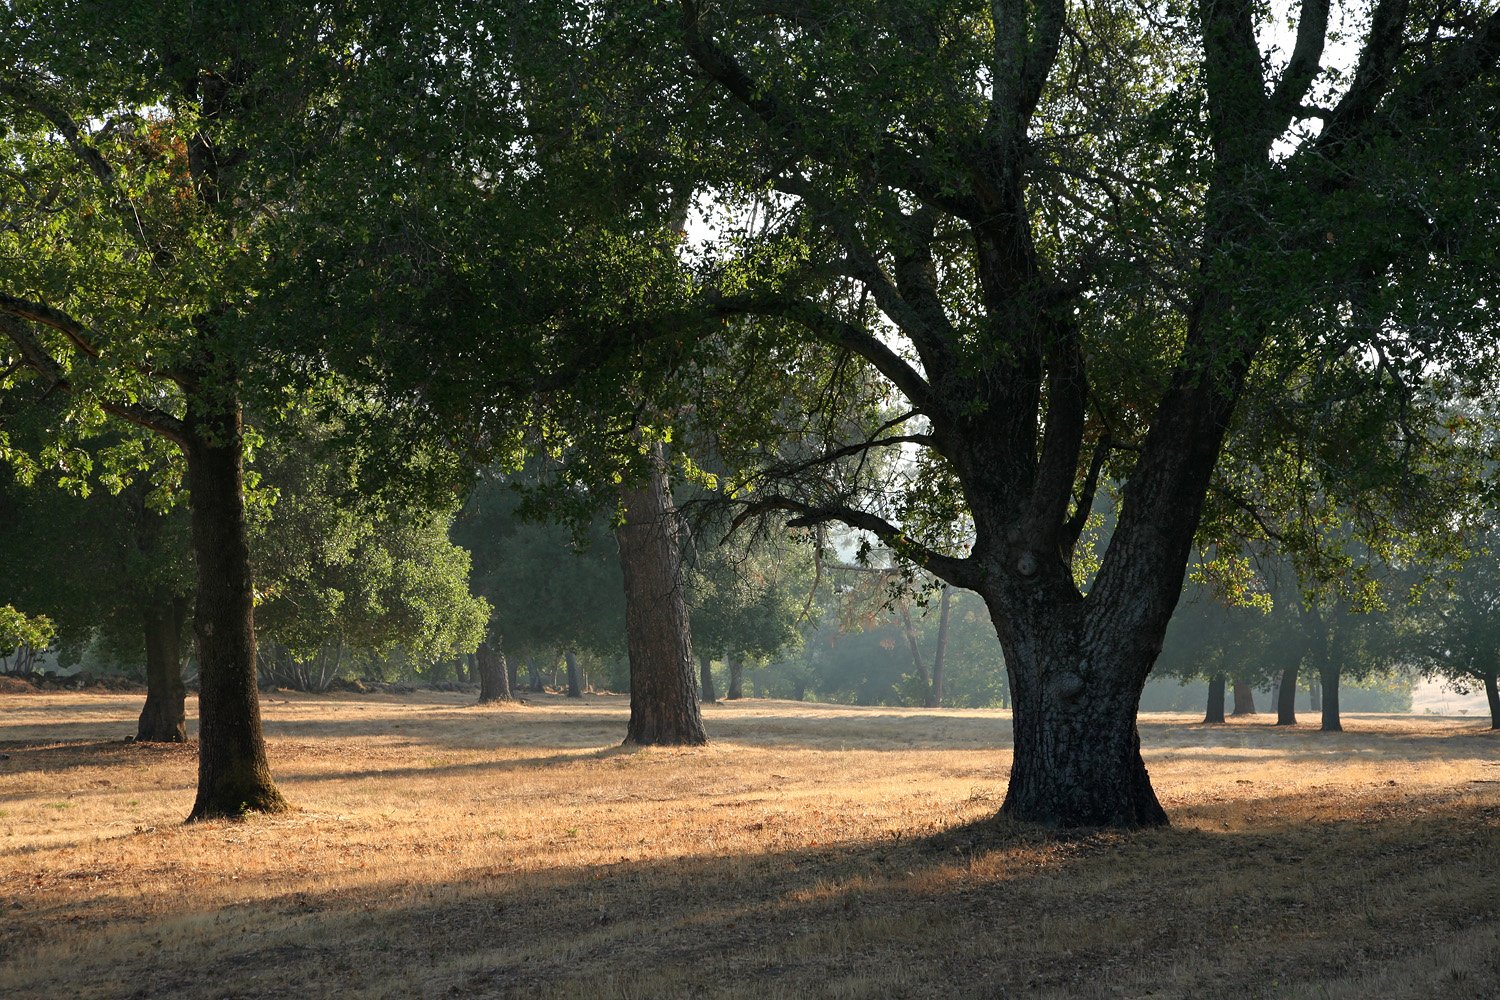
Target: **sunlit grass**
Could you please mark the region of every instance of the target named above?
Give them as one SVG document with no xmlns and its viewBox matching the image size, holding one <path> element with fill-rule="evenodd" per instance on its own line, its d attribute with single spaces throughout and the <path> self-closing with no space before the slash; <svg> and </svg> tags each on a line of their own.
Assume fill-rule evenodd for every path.
<svg viewBox="0 0 1500 1000">
<path fill-rule="evenodd" d="M 0 994 L 23 996 L 595 996 L 1476 997 L 1475 982 L 1499 982 L 1494 901 L 1500 888 L 1500 740 L 1471 719 L 1354 715 L 1343 735 L 1272 728 L 1269 718 L 1205 728 L 1188 716 L 1145 716 L 1143 749 L 1174 829 L 1139 833 L 1058 834 L 993 822 L 1010 765 L 1005 712 L 859 708 L 755 701 L 706 708 L 712 742 L 707 748 L 620 750 L 627 704 L 617 696 L 479 709 L 461 695 L 268 697 L 264 709 L 274 772 L 298 813 L 183 826 L 196 776 L 195 748 L 123 744 L 139 705 L 130 695 L 0 695 L 8 760 L 0 761 L 0 908 Z"/>
</svg>

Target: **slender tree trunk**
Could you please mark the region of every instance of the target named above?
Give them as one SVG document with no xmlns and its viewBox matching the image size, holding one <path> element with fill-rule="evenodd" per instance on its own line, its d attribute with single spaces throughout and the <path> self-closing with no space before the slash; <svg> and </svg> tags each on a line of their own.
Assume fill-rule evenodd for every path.
<svg viewBox="0 0 1500 1000">
<path fill-rule="evenodd" d="M 183 597 L 164 596 L 150 606 L 143 616 L 146 657 L 147 697 L 138 721 L 137 741 L 183 743 L 187 741 L 185 707 L 186 690 L 182 677 L 181 634 L 188 604 Z"/>
<path fill-rule="evenodd" d="M 1282 672 L 1277 695 L 1278 726 L 1287 726 L 1296 725 L 1295 704 L 1299 664 L 1294 662 Z"/>
<path fill-rule="evenodd" d="M 215 406 L 190 393 L 186 412 L 190 436 L 187 458 L 192 540 L 196 569 L 195 634 L 199 658 L 199 772 L 197 796 L 189 820 L 238 815 L 248 811 L 277 812 L 290 808 L 272 779 L 266 755 L 257 690 L 252 576 L 243 499 L 243 444 L 241 418 L 237 403 Z"/>
<path fill-rule="evenodd" d="M 479 678 L 475 654 L 472 653 L 463 655 L 462 662 L 467 666 L 467 679 L 469 683 L 477 683 Z"/>
<path fill-rule="evenodd" d="M 914 626 L 908 605 L 903 602 L 900 607 L 900 616 L 916 673 L 920 679 L 923 689 L 922 702 L 925 706 L 931 699 L 932 682 L 922 657 Z"/>
<path fill-rule="evenodd" d="M 717 702 L 717 698 L 711 666 L 711 655 L 700 655 L 700 694 L 702 702 L 711 704 Z"/>
<path fill-rule="evenodd" d="M 1226 679 L 1223 673 L 1214 673 L 1210 679 L 1205 724 L 1212 723 L 1225 723 L 1225 705 Z"/>
<path fill-rule="evenodd" d="M 1237 716 L 1258 714 L 1254 703 L 1253 690 L 1248 683 L 1236 681 L 1232 686 L 1233 702 L 1233 708 L 1232 715 Z"/>
<path fill-rule="evenodd" d="M 661 445 L 654 445 L 653 470 L 644 483 L 624 493 L 624 522 L 616 531 L 624 580 L 631 691 L 631 713 L 625 742 L 643 745 L 699 745 L 707 742 L 697 698 L 697 686 L 678 545 L 678 521 L 669 490 Z"/>
<path fill-rule="evenodd" d="M 944 586 L 940 604 L 939 627 L 936 647 L 933 658 L 931 682 L 925 707 L 932 708 L 940 707 L 943 697 L 946 654 L 946 647 L 948 643 L 951 612 L 952 588 Z"/>
<path fill-rule="evenodd" d="M 507 658 L 503 653 L 497 650 L 499 659 L 506 672 L 506 682 L 507 699 L 515 697 L 520 691 L 519 666 L 519 660 L 514 657 Z"/>
<path fill-rule="evenodd" d="M 512 700 L 512 690 L 509 683 L 510 677 L 505 655 L 498 649 L 498 641 L 494 647 L 487 641 L 480 644 L 475 654 L 479 673 L 480 690 L 478 704 L 486 704 Z"/>
<path fill-rule="evenodd" d="M 567 698 L 582 699 L 582 690 L 576 653 L 570 650 L 565 653 L 566 673 L 568 685 Z"/>
<path fill-rule="evenodd" d="M 1339 692 L 1341 664 L 1329 663 L 1322 667 L 1321 673 L 1322 689 L 1321 731 L 1330 732 L 1342 732 L 1339 701 Z"/>
<path fill-rule="evenodd" d="M 740 655 L 736 653 L 730 653 L 725 656 L 729 675 L 729 685 L 725 700 L 739 700 L 743 698 L 743 661 Z"/>
<path fill-rule="evenodd" d="M 528 671 L 530 678 L 530 691 L 540 693 L 545 691 L 545 685 L 543 671 L 538 661 L 533 657 L 528 663 Z"/>
<path fill-rule="evenodd" d="M 1497 671 L 1492 670 L 1484 675 L 1484 683 L 1492 721 L 1492 729 L 1500 730 L 1500 683 L 1497 683 Z"/>
<path fill-rule="evenodd" d="M 1321 712 L 1322 705 L 1321 692 L 1321 685 L 1318 679 L 1314 678 L 1309 685 L 1309 703 L 1310 711 L 1317 712 Z"/>
</svg>

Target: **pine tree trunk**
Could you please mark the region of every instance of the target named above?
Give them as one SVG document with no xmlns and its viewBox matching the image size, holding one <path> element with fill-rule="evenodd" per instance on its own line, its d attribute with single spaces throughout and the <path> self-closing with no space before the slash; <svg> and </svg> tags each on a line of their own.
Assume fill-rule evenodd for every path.
<svg viewBox="0 0 1500 1000">
<path fill-rule="evenodd" d="M 237 403 L 217 407 L 190 393 L 187 410 L 188 440 L 187 458 L 192 540 L 196 570 L 195 633 L 199 659 L 199 772 L 197 796 L 189 820 L 238 815 L 248 811 L 277 812 L 290 808 L 272 779 L 266 755 L 257 690 L 252 577 L 243 498 L 243 444 L 241 418 Z"/>
<path fill-rule="evenodd" d="M 1232 686 L 1233 702 L 1232 716 L 1251 715 L 1258 714 L 1254 704 L 1253 690 L 1248 683 L 1236 681 Z"/>
<path fill-rule="evenodd" d="M 1497 672 L 1492 670 L 1484 676 L 1484 683 L 1492 721 L 1492 729 L 1500 730 L 1500 683 L 1497 683 Z"/>
<path fill-rule="evenodd" d="M 1206 715 L 1203 723 L 1225 723 L 1225 705 L 1226 679 L 1223 673 L 1215 673 L 1210 679 Z"/>
<path fill-rule="evenodd" d="M 567 698 L 582 699 L 582 688 L 580 682 L 580 674 L 576 654 L 572 651 L 565 652 L 566 672 L 568 685 Z"/>
<path fill-rule="evenodd" d="M 717 703 L 717 696 L 711 666 L 711 656 L 703 654 L 700 658 L 700 695 L 702 703 Z"/>
<path fill-rule="evenodd" d="M 631 693 L 631 713 L 625 742 L 641 745 L 700 745 L 707 742 L 697 698 L 697 680 L 678 548 L 678 519 L 669 491 L 661 445 L 654 445 L 652 472 L 644 483 L 623 493 L 624 521 L 616 531 L 624 582 Z"/>
<path fill-rule="evenodd" d="M 186 689 L 182 679 L 181 634 L 186 614 L 185 598 L 164 595 L 149 607 L 143 617 L 146 658 L 147 697 L 138 721 L 137 742 L 183 743 L 187 740 L 185 706 Z"/>
<path fill-rule="evenodd" d="M 1277 695 L 1278 726 L 1287 726 L 1296 725 L 1295 704 L 1299 664 L 1294 663 L 1283 670 Z"/>
<path fill-rule="evenodd" d="M 510 679 L 506 657 L 497 647 L 487 641 L 480 644 L 475 654 L 478 668 L 480 688 L 478 704 L 512 701 L 512 690 L 509 683 Z"/>
<path fill-rule="evenodd" d="M 738 700 L 743 698 L 743 661 L 739 654 L 730 653 L 725 656 L 729 675 L 729 685 L 725 700 Z"/>
<path fill-rule="evenodd" d="M 931 681 L 925 708 L 938 708 L 942 704 L 945 670 L 946 648 L 948 642 L 951 611 L 952 587 L 944 587 L 940 604 L 939 627 L 936 647 L 933 658 Z"/>
</svg>

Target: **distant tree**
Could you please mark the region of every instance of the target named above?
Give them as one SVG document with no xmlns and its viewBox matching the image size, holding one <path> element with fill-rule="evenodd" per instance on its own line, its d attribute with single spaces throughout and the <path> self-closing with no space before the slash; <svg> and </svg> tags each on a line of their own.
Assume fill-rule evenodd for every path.
<svg viewBox="0 0 1500 1000">
<path fill-rule="evenodd" d="M 1500 531 L 1492 522 L 1480 528 L 1470 542 L 1472 552 L 1447 589 L 1438 588 L 1405 623 L 1399 644 L 1410 653 L 1415 664 L 1429 676 L 1440 678 L 1460 692 L 1481 688 L 1486 692 L 1493 729 L 1500 729 L 1500 562 Z"/>
</svg>

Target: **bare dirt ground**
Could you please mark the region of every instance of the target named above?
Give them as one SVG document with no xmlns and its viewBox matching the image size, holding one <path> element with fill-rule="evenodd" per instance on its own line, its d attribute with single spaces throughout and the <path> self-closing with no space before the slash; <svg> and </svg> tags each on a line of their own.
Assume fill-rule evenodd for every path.
<svg viewBox="0 0 1500 1000">
<path fill-rule="evenodd" d="M 273 769 L 298 813 L 183 826 L 195 785 L 195 748 L 128 744 L 139 696 L 58 692 L 0 697 L 0 996 L 50 998 L 758 997 L 1299 998 L 1500 998 L 1500 737 L 1471 717 L 1350 715 L 1343 735 L 1273 728 L 1269 715 L 1209 728 L 1184 714 L 1142 717 L 1143 751 L 1174 828 L 1136 833 L 1053 833 L 994 821 L 1009 766 L 1009 720 L 1005 712 L 842 707 L 756 700 L 705 708 L 713 744 L 703 749 L 621 751 L 626 699 L 541 697 L 529 706 L 478 709 L 463 694 L 268 696 L 264 708 Z"/>
</svg>

